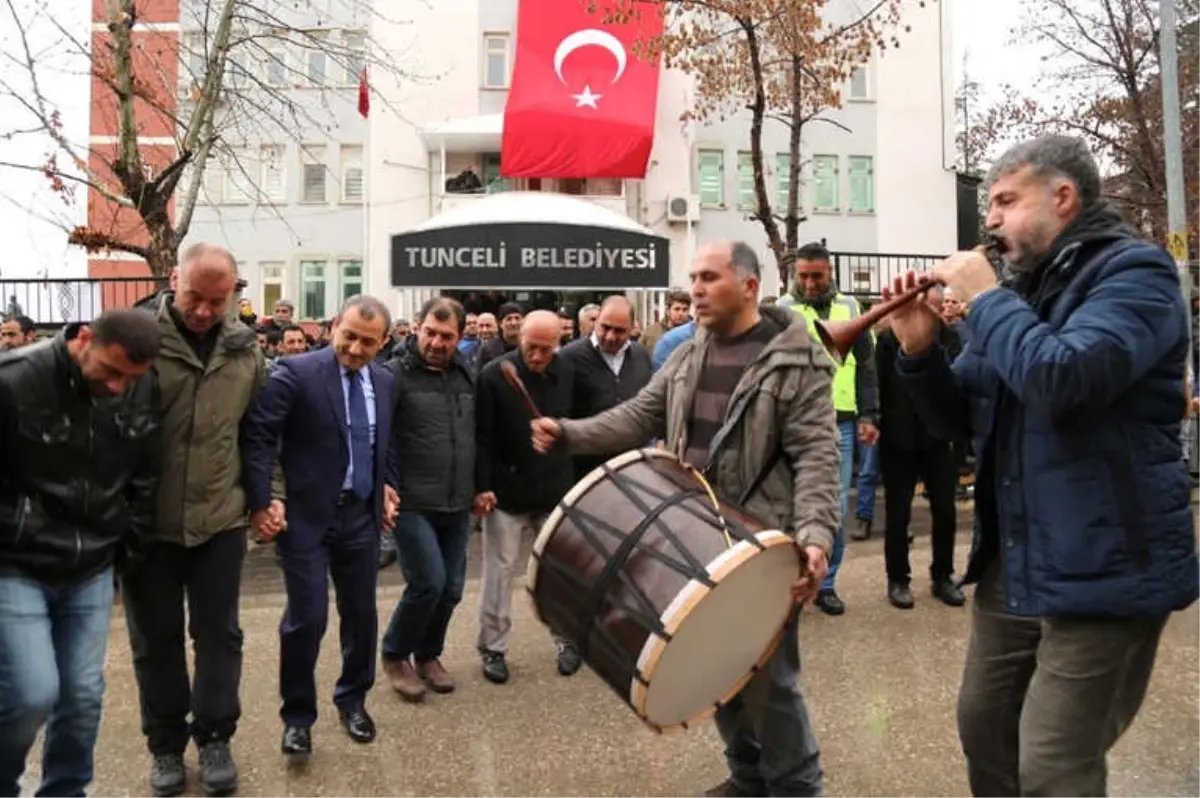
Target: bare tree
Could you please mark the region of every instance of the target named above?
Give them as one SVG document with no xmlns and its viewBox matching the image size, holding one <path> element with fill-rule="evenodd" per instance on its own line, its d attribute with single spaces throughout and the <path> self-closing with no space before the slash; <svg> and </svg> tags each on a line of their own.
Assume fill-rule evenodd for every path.
<svg viewBox="0 0 1200 798">
<path fill-rule="evenodd" d="M 761 224 L 777 263 L 782 285 L 787 284 L 799 239 L 802 217 L 800 206 L 801 140 L 803 128 L 810 123 L 840 124 L 826 113 L 842 105 L 841 89 L 856 68 L 866 64 L 873 53 L 900 46 L 902 0 L 871 0 L 861 3 L 830 4 L 825 0 L 621 0 L 615 9 L 607 9 L 604 16 L 615 20 L 649 12 L 666 14 L 665 33 L 656 40 L 640 43 L 644 56 L 662 55 L 666 64 L 692 76 L 695 82 L 694 106 L 684 116 L 701 124 L 749 111 L 749 142 L 754 181 L 754 207 L 749 216 Z M 789 130 L 789 166 L 786 207 L 775 207 L 763 158 L 763 135 L 766 124 L 782 124 Z"/>
<path fill-rule="evenodd" d="M 1167 230 L 1157 0 L 1028 0 L 1023 21 L 1013 38 L 1043 49 L 1045 84 L 1052 98 L 1040 104 L 1012 95 L 997 113 L 1022 122 L 1015 130 L 1028 135 L 1058 131 L 1086 137 L 1107 171 L 1106 195 L 1156 239 L 1164 240 Z M 1180 87 L 1187 213 L 1193 243 L 1196 239 L 1197 199 L 1200 176 L 1200 84 L 1197 79 L 1200 58 L 1200 1 L 1177 0 Z"/>
<path fill-rule="evenodd" d="M 198 35 L 159 34 L 153 26 L 138 27 L 142 4 L 133 0 L 103 0 L 108 30 L 92 41 L 55 18 L 54 4 L 0 0 L 0 25 L 13 30 L 16 46 L 3 54 L 24 80 L 11 82 L 0 76 L 0 93 L 23 111 L 22 119 L 0 119 L 0 139 L 32 135 L 47 137 L 49 153 L 43 163 L 0 162 L 0 167 L 39 170 L 67 203 L 77 202 L 75 189 L 84 185 L 107 204 L 100 223 L 68 230 L 69 240 L 91 252 L 119 250 L 145 259 L 153 275 L 165 276 L 174 265 L 204 187 L 205 167 L 216 157 L 234 171 L 249 202 L 272 208 L 271 198 L 260 184 L 256 160 L 244 155 L 247 144 L 279 138 L 298 141 L 302 130 L 333 128 L 337 105 L 358 101 L 352 87 L 382 78 L 412 79 L 394 55 L 373 44 L 366 30 L 373 19 L 399 25 L 376 10 L 371 0 L 332 0 L 340 13 L 318 12 L 310 0 L 287 4 L 272 0 L 193 0 L 185 4 L 184 30 L 194 28 Z M 84 57 L 93 82 L 93 113 L 107 117 L 117 131 L 114 143 L 97 145 L 72 140 L 63 130 L 62 115 L 41 77 L 45 47 L 36 48 L 28 33 L 33 24 L 51 25 L 58 35 L 51 47 L 68 48 Z M 328 30 L 330 17 L 359 23 L 352 36 Z M 351 81 L 312 81 L 314 67 L 351 76 Z M 174 147 L 146 146 L 139 138 L 173 138 Z M 306 87 L 306 99 L 319 95 L 320 103 L 297 100 L 296 87 Z"/>
</svg>

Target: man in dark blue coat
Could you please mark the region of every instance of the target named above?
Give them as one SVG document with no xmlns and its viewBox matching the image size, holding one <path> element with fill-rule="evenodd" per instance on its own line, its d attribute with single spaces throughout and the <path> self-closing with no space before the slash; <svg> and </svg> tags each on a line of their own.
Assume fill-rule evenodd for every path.
<svg viewBox="0 0 1200 798">
<path fill-rule="evenodd" d="M 377 629 L 376 583 L 380 532 L 392 524 L 397 509 L 395 462 L 388 456 L 395 402 L 393 374 L 372 362 L 387 337 L 390 326 L 388 309 L 373 297 L 359 296 L 349 298 L 336 319 L 332 347 L 281 360 L 243 422 L 243 477 L 252 526 L 267 538 L 279 534 L 277 545 L 284 576 L 287 604 L 281 624 L 281 716 L 285 726 L 281 749 L 288 756 L 305 756 L 312 752 L 311 728 L 317 717 L 315 666 L 328 618 L 327 574 L 332 576 L 338 605 L 343 668 L 333 693 L 342 725 L 353 740 L 364 744 L 375 739 L 375 725 L 365 708 L 365 695 L 374 684 Z M 277 453 L 286 487 L 286 496 L 272 495 L 271 476 Z"/>
<path fill-rule="evenodd" d="M 924 303 L 913 302 L 890 317 L 903 351 L 896 364 L 930 430 L 946 441 L 973 434 L 978 458 L 975 537 L 964 582 L 977 584 L 970 640 L 958 706 L 958 726 L 975 795 L 1105 795 L 1107 752 L 1137 715 L 1150 678 L 1161 632 L 1171 612 L 1190 606 L 1200 591 L 1194 524 L 1179 437 L 1187 340 L 1187 315 L 1173 262 L 1161 249 L 1139 239 L 1100 199 L 1100 178 L 1095 162 L 1081 140 L 1053 135 L 1017 145 L 998 161 L 989 178 L 988 229 L 1002 245 L 1009 275 L 1000 285 L 987 258 L 976 252 L 955 254 L 932 271 L 965 305 L 971 343 L 952 364 L 936 340 L 937 318 Z"/>
</svg>

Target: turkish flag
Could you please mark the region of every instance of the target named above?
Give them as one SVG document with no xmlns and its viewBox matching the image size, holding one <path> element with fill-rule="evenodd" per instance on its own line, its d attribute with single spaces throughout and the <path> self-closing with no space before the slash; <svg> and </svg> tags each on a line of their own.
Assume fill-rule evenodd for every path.
<svg viewBox="0 0 1200 798">
<path fill-rule="evenodd" d="M 358 90 L 358 102 L 357 106 L 359 114 L 364 118 L 369 117 L 370 101 L 370 92 L 367 69 L 363 67 L 360 73 L 360 80 Z"/>
<path fill-rule="evenodd" d="M 505 107 L 500 172 L 505 177 L 552 178 L 645 178 L 653 141 L 659 81 L 659 59 L 650 62 L 634 57 L 634 41 L 651 41 L 663 33 L 663 14 L 658 4 L 643 4 L 639 17 L 622 24 L 604 25 L 602 9 L 589 14 L 584 0 L 519 0 L 515 60 L 511 87 Z"/>
</svg>

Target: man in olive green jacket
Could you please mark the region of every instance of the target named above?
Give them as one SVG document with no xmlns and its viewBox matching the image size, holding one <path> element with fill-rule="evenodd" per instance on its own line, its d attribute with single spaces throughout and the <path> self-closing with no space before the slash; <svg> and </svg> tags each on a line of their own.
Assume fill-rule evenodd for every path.
<svg viewBox="0 0 1200 798">
<path fill-rule="evenodd" d="M 633 398 L 597 416 L 579 420 L 538 419 L 532 422 L 535 448 L 545 452 L 561 439 L 573 455 L 609 452 L 639 447 L 652 438 L 665 438 L 666 447 L 695 468 L 705 469 L 716 492 L 766 523 L 791 532 L 806 554 L 807 572 L 791 589 L 797 605 L 812 599 L 819 588 L 840 520 L 838 434 L 831 390 L 833 364 L 794 314 L 780 308 L 757 308 L 760 268 L 755 252 L 745 243 L 723 243 L 701 248 L 692 267 L 692 293 L 698 329 L 694 338 L 681 344 L 647 386 Z M 821 795 L 819 752 L 799 686 L 798 611 L 788 623 L 783 643 L 765 667 L 759 670 L 739 696 L 717 710 L 716 722 L 724 741 L 732 777 L 709 795 Z"/>
<path fill-rule="evenodd" d="M 200 778 L 207 794 L 228 794 L 236 789 L 237 771 L 227 746 L 240 716 L 239 688 L 242 664 L 242 633 L 239 623 L 239 588 L 246 543 L 247 515 L 241 477 L 239 426 L 246 408 L 265 383 L 265 366 L 254 331 L 231 316 L 230 304 L 236 282 L 236 265 L 229 251 L 201 243 L 184 252 L 178 271 L 177 290 L 166 293 L 156 312 L 163 338 L 162 352 L 155 365 L 162 396 L 162 469 L 154 538 L 147 549 L 145 562 L 124 577 L 124 599 L 141 702 L 142 724 L 153 760 L 149 784 L 155 795 L 177 795 L 187 787 L 183 756 L 190 736 L 199 748 Z M 185 651 L 185 600 L 189 632 L 195 648 L 195 689 L 189 683 Z"/>
</svg>

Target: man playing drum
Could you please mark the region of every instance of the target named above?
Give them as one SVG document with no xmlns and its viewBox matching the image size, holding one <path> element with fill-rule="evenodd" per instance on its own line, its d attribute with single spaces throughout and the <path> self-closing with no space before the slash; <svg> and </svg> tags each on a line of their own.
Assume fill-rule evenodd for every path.
<svg viewBox="0 0 1200 798">
<path fill-rule="evenodd" d="M 573 455 L 633 449 L 652 438 L 665 438 L 667 447 L 706 475 L 718 494 L 745 507 L 749 513 L 792 533 L 805 554 L 807 570 L 791 587 L 797 606 L 814 598 L 827 569 L 827 557 L 840 521 L 837 426 L 831 398 L 832 363 L 798 318 L 784 309 L 757 307 L 761 265 L 751 247 L 738 241 L 706 245 L 698 253 L 691 270 L 691 294 L 699 328 L 694 338 L 683 343 L 644 389 L 633 398 L 597 416 L 581 420 L 538 419 L 531 423 L 535 449 L 546 453 L 561 439 Z M 725 743 L 731 777 L 708 795 L 820 795 L 822 778 L 818 749 L 805 703 L 799 690 L 798 611 L 789 620 L 781 647 L 735 699 L 718 709 L 715 720 Z"/>
</svg>

